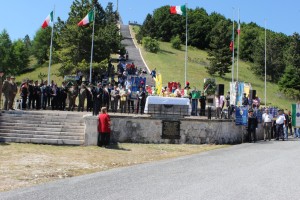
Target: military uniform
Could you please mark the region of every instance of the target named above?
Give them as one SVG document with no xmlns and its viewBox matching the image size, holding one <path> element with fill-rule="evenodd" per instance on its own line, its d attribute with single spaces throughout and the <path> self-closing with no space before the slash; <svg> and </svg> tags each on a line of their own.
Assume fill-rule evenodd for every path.
<svg viewBox="0 0 300 200">
<path fill-rule="evenodd" d="M 73 88 L 69 90 L 69 109 L 67 110 L 72 111 L 73 111 L 75 106 L 75 101 L 78 95 L 78 91 L 77 86 L 73 86 Z"/>
<path fill-rule="evenodd" d="M 0 76 L 0 107 L 1 109 L 2 97 L 2 85 L 3 83 L 2 78 L 2 74 Z M 0 72 L 1 73 L 3 72 Z"/>
<path fill-rule="evenodd" d="M 87 94 L 86 88 L 83 84 L 80 89 L 78 95 L 79 93 L 79 101 L 78 108 L 78 112 L 81 111 L 83 112 L 84 108 L 84 105 Z"/>
<path fill-rule="evenodd" d="M 4 108 L 2 109 L 7 110 L 9 109 L 10 100 L 10 96 L 9 95 L 11 90 L 10 77 L 11 76 L 7 76 L 7 79 L 3 82 L 2 91 L 4 95 L 5 99 L 4 104 Z"/>
</svg>

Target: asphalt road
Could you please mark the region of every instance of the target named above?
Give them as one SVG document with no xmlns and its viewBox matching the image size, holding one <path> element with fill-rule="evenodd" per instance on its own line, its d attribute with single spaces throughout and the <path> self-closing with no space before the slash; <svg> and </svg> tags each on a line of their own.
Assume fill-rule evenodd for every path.
<svg viewBox="0 0 300 200">
<path fill-rule="evenodd" d="M 285 200 L 300 199 L 300 141 L 296 140 L 292 141 L 275 141 L 236 145 L 228 148 L 211 151 L 195 155 L 157 162 L 116 169 L 84 176 L 76 177 L 49 183 L 33 187 L 16 190 L 4 193 L 0 193 L 0 199 L 32 200 L 51 199 L 68 199 L 72 200 L 79 199 L 90 199 L 113 200 L 118 199 L 127 200 L 146 200 L 150 199 L 157 200 L 199 199 L 203 200 L 207 199 L 212 200 L 247 200 L 251 199 L 260 200 Z"/>
</svg>

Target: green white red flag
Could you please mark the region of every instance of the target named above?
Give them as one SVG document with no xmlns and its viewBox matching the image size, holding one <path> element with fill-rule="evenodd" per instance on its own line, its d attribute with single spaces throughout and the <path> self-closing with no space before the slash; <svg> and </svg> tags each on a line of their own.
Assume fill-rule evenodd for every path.
<svg viewBox="0 0 300 200">
<path fill-rule="evenodd" d="M 53 22 L 53 10 L 46 18 L 42 24 L 42 27 L 43 29 L 49 26 L 50 22 Z"/>
<path fill-rule="evenodd" d="M 240 22 L 239 20 L 237 32 L 239 36 L 240 34 L 241 29 Z"/>
<path fill-rule="evenodd" d="M 180 6 L 170 6 L 170 14 L 176 14 L 186 16 L 186 6 L 184 5 Z"/>
<path fill-rule="evenodd" d="M 78 24 L 78 26 L 83 26 L 92 22 L 93 22 L 94 18 L 94 12 L 92 9 Z"/>
</svg>

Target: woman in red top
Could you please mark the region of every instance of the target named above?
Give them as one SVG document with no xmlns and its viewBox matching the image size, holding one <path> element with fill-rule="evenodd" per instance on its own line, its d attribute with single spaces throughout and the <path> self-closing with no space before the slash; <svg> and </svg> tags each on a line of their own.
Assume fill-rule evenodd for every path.
<svg viewBox="0 0 300 200">
<path fill-rule="evenodd" d="M 101 112 L 98 117 L 98 137 L 98 146 L 103 147 L 101 146 L 107 147 L 109 144 L 110 139 L 110 135 L 111 129 L 110 130 L 111 122 L 109 115 L 107 113 L 107 109 L 106 107 L 102 107 L 101 110 Z"/>
</svg>

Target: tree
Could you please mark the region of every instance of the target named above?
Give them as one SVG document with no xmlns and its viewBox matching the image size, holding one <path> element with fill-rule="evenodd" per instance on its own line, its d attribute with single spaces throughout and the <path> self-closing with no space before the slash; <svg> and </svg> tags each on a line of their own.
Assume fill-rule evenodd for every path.
<svg viewBox="0 0 300 200">
<path fill-rule="evenodd" d="M 267 61 L 266 59 L 267 65 L 267 74 L 269 77 L 270 81 L 274 82 L 278 82 L 280 78 L 283 74 L 285 69 L 284 57 L 284 53 L 286 50 L 288 42 L 288 37 L 285 35 L 281 33 L 280 34 L 269 31 L 267 31 Z M 258 75 L 259 76 L 263 76 L 265 67 L 264 68 L 265 62 L 265 32 L 261 31 L 258 38 L 256 42 L 255 50 L 253 56 L 254 63 L 251 67 L 254 73 Z"/>
<path fill-rule="evenodd" d="M 188 33 L 189 31 L 188 38 L 188 44 L 195 47 L 202 49 L 205 49 L 209 47 L 209 44 L 210 40 L 208 36 L 210 31 L 212 28 L 210 20 L 208 15 L 206 11 L 202 8 L 197 8 L 194 10 L 189 10 L 188 17 Z"/>
<path fill-rule="evenodd" d="M 231 57 L 231 52 L 229 48 L 229 45 L 231 41 L 231 24 L 230 22 L 226 20 L 222 20 L 221 22 L 220 20 L 212 30 L 210 34 L 211 34 L 210 50 L 209 49 L 208 54 L 209 58 L 208 59 L 210 62 L 209 66 L 206 66 L 207 72 L 211 75 L 219 74 L 218 75 L 222 78 L 225 74 L 230 72 L 230 66 L 232 62 Z"/>
<path fill-rule="evenodd" d="M 279 86 L 280 90 L 284 92 L 284 94 L 288 96 L 288 97 L 300 99 L 300 84 L 299 80 L 300 74 L 300 36 L 298 33 L 294 33 L 290 38 L 291 39 L 288 50 L 285 53 L 285 62 L 287 66 L 284 73 L 279 82 Z"/>
<path fill-rule="evenodd" d="M 49 56 L 49 51 L 51 39 L 51 34 L 52 28 L 50 27 L 48 27 L 44 29 L 41 28 L 37 31 L 35 36 L 34 37 L 32 45 L 32 53 L 35 57 L 37 60 L 38 64 L 42 64 L 46 62 L 48 60 Z"/>
<path fill-rule="evenodd" d="M 93 22 L 83 27 L 78 27 L 77 24 L 95 5 L 95 20 L 94 49 L 93 62 L 98 63 L 109 58 L 111 53 L 116 53 L 120 48 L 120 44 L 121 38 L 119 34 L 119 30 L 116 24 L 117 17 L 115 12 L 112 11 L 112 4 L 109 4 L 105 11 L 99 3 L 95 0 L 92 3 L 88 0 L 75 0 L 72 4 L 68 19 L 63 25 L 61 22 L 60 30 L 61 34 L 58 40 L 59 48 L 57 54 L 62 65 L 60 69 L 61 76 L 62 75 L 75 72 L 79 63 L 90 63 L 93 25 Z"/>
<path fill-rule="evenodd" d="M 29 55 L 30 53 L 28 48 L 23 40 L 19 39 L 19 40 L 13 42 L 12 47 L 12 52 L 13 64 L 14 68 L 10 71 L 14 74 L 18 74 L 27 68 L 29 63 Z"/>
<path fill-rule="evenodd" d="M 160 48 L 159 49 L 159 45 L 158 41 L 149 37 L 144 37 L 143 40 L 143 42 L 142 42 L 145 49 L 145 50 L 153 53 L 157 53 L 158 52 Z"/>
<path fill-rule="evenodd" d="M 12 43 L 9 36 L 8 32 L 4 29 L 0 34 L 0 70 L 2 69 L 4 72 L 9 73 L 10 73 L 13 68 L 12 64 L 12 50 L 11 52 Z"/>
</svg>

